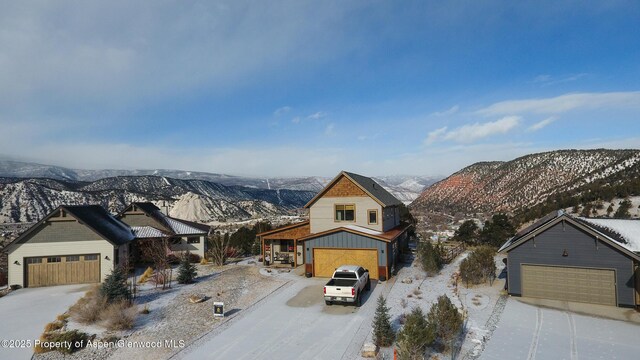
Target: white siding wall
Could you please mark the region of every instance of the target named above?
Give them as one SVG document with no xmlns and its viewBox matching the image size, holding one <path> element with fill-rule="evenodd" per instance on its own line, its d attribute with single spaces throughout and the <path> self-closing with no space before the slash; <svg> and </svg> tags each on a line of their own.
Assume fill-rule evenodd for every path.
<svg viewBox="0 0 640 360">
<path fill-rule="evenodd" d="M 104 281 L 105 277 L 110 274 L 113 268 L 114 256 L 114 246 L 106 240 L 93 240 L 89 241 L 58 242 L 42 243 L 26 243 L 18 245 L 8 256 L 9 270 L 8 281 L 9 285 L 17 284 L 23 286 L 24 275 L 25 257 L 54 256 L 76 255 L 89 254 L 99 254 L 101 269 L 101 281 Z M 13 263 L 18 260 L 19 266 Z M 110 260 L 104 260 L 107 255 Z"/>
<path fill-rule="evenodd" d="M 313 204 L 310 209 L 310 229 L 311 233 L 316 233 L 340 227 L 349 224 L 353 224 L 379 231 L 383 231 L 382 224 L 382 209 L 380 205 L 372 199 L 368 197 L 322 197 Z M 355 222 L 348 222 L 344 221 L 338 222 L 335 221 L 334 204 L 355 204 Z M 378 210 L 378 224 L 368 225 L 368 210 Z"/>
<path fill-rule="evenodd" d="M 193 236 L 200 238 L 200 243 L 189 244 L 186 236 L 181 238 L 181 243 L 169 246 L 173 252 L 181 253 L 188 251 L 191 253 L 199 255 L 202 259 L 205 255 L 205 248 L 206 236 Z"/>
</svg>

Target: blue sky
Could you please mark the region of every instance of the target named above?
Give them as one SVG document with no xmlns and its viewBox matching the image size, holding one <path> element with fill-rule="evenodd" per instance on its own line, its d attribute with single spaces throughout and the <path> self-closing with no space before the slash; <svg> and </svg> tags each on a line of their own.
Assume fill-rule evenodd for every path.
<svg viewBox="0 0 640 360">
<path fill-rule="evenodd" d="M 508 160 L 528 153 L 565 148 L 640 148 L 640 3 L 636 1 L 258 1 L 235 1 L 86 2 L 3 2 L 0 18 L 0 154 L 6 157 L 80 168 L 165 168 L 266 176 L 333 175 L 343 169 L 370 175 L 412 174 L 447 175 L 477 161 Z"/>
</svg>

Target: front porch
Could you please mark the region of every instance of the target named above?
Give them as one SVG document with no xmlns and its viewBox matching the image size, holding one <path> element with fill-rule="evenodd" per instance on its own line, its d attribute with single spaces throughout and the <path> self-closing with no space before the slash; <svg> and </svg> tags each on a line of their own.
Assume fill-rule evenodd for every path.
<svg viewBox="0 0 640 360">
<path fill-rule="evenodd" d="M 309 221 L 286 226 L 273 230 L 258 234 L 261 242 L 263 265 L 267 266 L 280 265 L 289 265 L 293 267 L 301 265 L 305 263 L 305 256 L 302 242 L 298 242 L 298 239 L 304 237 L 310 233 Z"/>
</svg>

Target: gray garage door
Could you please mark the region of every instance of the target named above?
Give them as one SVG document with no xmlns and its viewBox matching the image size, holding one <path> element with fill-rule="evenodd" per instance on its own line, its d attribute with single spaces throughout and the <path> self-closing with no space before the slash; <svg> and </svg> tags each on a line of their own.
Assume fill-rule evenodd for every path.
<svg viewBox="0 0 640 360">
<path fill-rule="evenodd" d="M 530 265 L 522 265 L 522 295 L 528 297 L 542 298 L 569 301 L 609 305 L 616 306 L 616 290 L 615 271 L 607 269 L 600 269 L 565 267 Z"/>
</svg>

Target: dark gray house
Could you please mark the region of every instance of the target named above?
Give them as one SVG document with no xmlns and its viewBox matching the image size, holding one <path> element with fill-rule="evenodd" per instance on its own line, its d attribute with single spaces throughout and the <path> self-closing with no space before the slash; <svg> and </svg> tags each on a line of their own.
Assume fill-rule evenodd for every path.
<svg viewBox="0 0 640 360">
<path fill-rule="evenodd" d="M 520 232 L 501 247 L 498 252 L 507 253 L 507 277 L 508 291 L 510 295 L 627 307 L 636 307 L 640 302 L 638 265 L 640 261 L 640 220 L 604 219 L 581 218 L 572 216 L 560 211 L 549 215 Z"/>
</svg>

